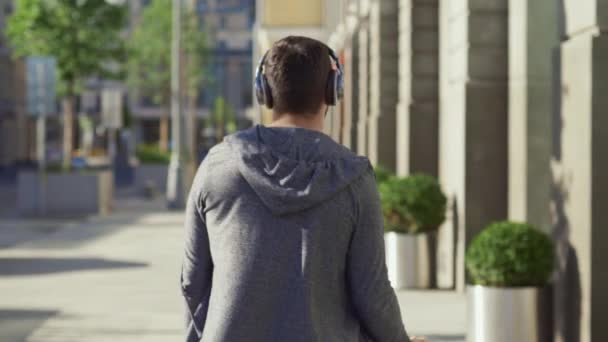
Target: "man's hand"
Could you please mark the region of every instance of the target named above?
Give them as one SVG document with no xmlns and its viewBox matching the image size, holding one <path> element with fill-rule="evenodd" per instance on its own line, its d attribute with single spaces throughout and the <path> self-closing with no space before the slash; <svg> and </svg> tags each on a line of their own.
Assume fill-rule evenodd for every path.
<svg viewBox="0 0 608 342">
<path fill-rule="evenodd" d="M 427 342 L 426 338 L 422 337 L 415 337 L 415 336 L 411 338 L 411 342 Z"/>
</svg>

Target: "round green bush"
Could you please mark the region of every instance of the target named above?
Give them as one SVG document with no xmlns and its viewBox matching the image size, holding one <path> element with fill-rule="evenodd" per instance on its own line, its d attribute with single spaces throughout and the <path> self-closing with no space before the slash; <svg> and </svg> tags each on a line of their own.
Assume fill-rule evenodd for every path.
<svg viewBox="0 0 608 342">
<path fill-rule="evenodd" d="M 379 185 L 379 190 L 382 203 L 382 208 L 385 224 L 385 231 L 390 231 L 414 234 L 436 230 L 442 224 L 445 219 L 446 205 L 447 200 L 437 180 L 431 176 L 421 174 L 417 174 L 406 177 L 390 177 Z"/>
<path fill-rule="evenodd" d="M 489 226 L 478 235 L 471 243 L 466 254 L 466 267 L 473 284 L 496 287 L 523 287 L 527 286 L 542 287 L 548 284 L 554 265 L 554 244 L 548 235 L 526 223 L 498 222 Z"/>
<path fill-rule="evenodd" d="M 380 165 L 374 167 L 374 171 L 376 179 L 377 184 L 381 184 L 385 182 L 391 178 L 395 176 L 394 175 L 391 171 L 384 167 Z"/>
</svg>

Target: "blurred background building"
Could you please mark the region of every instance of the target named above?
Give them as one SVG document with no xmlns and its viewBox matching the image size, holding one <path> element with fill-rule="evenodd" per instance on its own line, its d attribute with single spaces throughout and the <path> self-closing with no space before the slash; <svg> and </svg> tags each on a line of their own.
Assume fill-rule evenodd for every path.
<svg viewBox="0 0 608 342">
<path fill-rule="evenodd" d="M 220 139 L 208 120 L 216 110 L 217 103 L 220 98 L 223 107 L 236 117 L 236 127 L 247 127 L 251 121 L 245 116 L 251 112 L 252 98 L 252 57 L 253 53 L 252 30 L 255 19 L 255 4 L 253 0 L 188 0 L 183 3 L 195 10 L 201 22 L 201 36 L 207 36 L 211 66 L 204 66 L 207 80 L 201 88 L 197 106 L 198 145 L 202 150 Z M 15 9 L 16 0 L 0 0 L 0 91 L 0 165 L 3 169 L 10 168 L 17 164 L 35 164 L 35 120 L 25 113 L 26 94 L 25 83 L 26 69 L 23 59 L 13 59 L 6 37 L 2 34 L 6 20 Z M 93 78 L 84 82 L 85 89 L 76 101 L 76 110 L 84 120 L 79 120 L 74 133 L 74 146 L 81 149 L 83 130 L 82 124 L 87 127 L 90 121 L 95 128 L 101 121 L 101 101 L 103 89 L 116 88 L 128 95 L 128 104 L 125 108 L 135 144 L 157 144 L 160 138 L 160 118 L 168 110 L 154 103 L 151 98 L 141 95 L 135 90 L 120 82 Z M 47 124 L 47 153 L 54 159 L 61 159 L 61 117 L 50 112 Z M 130 13 L 127 34 L 135 29 L 144 10 L 151 4 L 152 0 L 134 0 L 125 2 Z M 103 148 L 106 144 L 103 131 L 95 131 L 94 135 L 95 145 Z"/>
<path fill-rule="evenodd" d="M 252 81 L 252 32 L 255 16 L 255 7 L 253 1 L 243 0 L 198 0 L 197 8 L 203 22 L 208 29 L 212 47 L 212 65 L 211 69 L 213 84 L 210 90 L 203 90 L 201 106 L 211 106 L 215 98 L 220 96 L 230 103 L 239 114 L 243 114 L 246 109 L 252 105 L 251 87 Z"/>
<path fill-rule="evenodd" d="M 247 121 L 244 117 L 247 111 L 252 106 L 252 29 L 255 17 L 255 7 L 252 0 L 187 0 L 186 5 L 194 8 L 200 19 L 209 43 L 211 65 L 208 69 L 208 82 L 201 89 L 198 105 L 198 115 L 200 119 L 209 117 L 214 108 L 216 100 L 220 98 L 235 111 L 240 126 L 247 125 Z M 130 104 L 134 127 L 138 141 L 145 143 L 156 143 L 159 139 L 159 131 L 160 117 L 165 109 L 156 105 L 149 99 L 132 92 Z M 131 27 L 135 27 L 143 11 L 151 2 L 150 0 L 134 0 L 129 2 L 131 19 Z M 203 134 L 203 124 L 201 120 L 201 134 Z"/>
</svg>

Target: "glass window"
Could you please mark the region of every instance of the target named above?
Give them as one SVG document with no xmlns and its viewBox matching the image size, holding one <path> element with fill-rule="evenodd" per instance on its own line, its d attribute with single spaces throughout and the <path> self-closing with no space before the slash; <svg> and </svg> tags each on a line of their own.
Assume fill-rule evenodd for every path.
<svg viewBox="0 0 608 342">
<path fill-rule="evenodd" d="M 248 17 L 246 12 L 242 12 L 240 13 L 236 13 L 228 15 L 227 18 L 228 24 L 224 27 L 234 30 L 244 30 L 248 28 Z"/>
</svg>

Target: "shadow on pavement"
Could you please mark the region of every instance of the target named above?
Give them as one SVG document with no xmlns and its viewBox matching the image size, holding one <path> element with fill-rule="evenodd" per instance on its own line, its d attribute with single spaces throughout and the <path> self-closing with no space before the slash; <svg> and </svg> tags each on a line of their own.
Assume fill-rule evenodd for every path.
<svg viewBox="0 0 608 342">
<path fill-rule="evenodd" d="M 58 314 L 58 311 L 46 310 L 26 310 L 0 309 L 0 340 L 4 342 L 24 342 L 28 336 L 44 323 L 48 319 Z"/>
<path fill-rule="evenodd" d="M 26 258 L 0 257 L 0 276 L 17 276 L 46 274 L 92 270 L 125 268 L 148 267 L 148 263 L 109 260 L 100 258 Z"/>
<path fill-rule="evenodd" d="M 0 183 L 0 249 L 18 246 L 29 248 L 52 248 L 62 249 L 78 247 L 102 237 L 110 235 L 125 229 L 131 228 L 133 224 L 137 224 L 148 215 L 155 214 L 169 213 L 166 208 L 166 202 L 163 197 L 151 200 L 143 199 L 123 189 L 121 194 L 117 194 L 114 203 L 114 209 L 110 216 L 69 217 L 18 217 L 14 209 L 7 208 L 14 200 Z M 173 227 L 176 222 L 166 222 L 162 220 L 158 222 L 145 221 L 145 225 L 151 227 Z"/>
<path fill-rule="evenodd" d="M 107 236 L 128 228 L 148 213 L 139 213 L 119 213 L 112 216 L 65 220 L 57 219 L 26 219 L 0 220 L 0 249 L 14 247 L 19 245 L 29 248 L 53 248 L 62 249 L 78 247 L 102 237 Z"/>
</svg>

